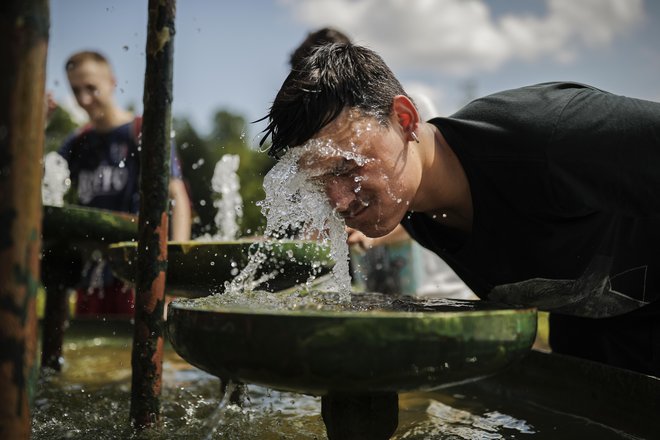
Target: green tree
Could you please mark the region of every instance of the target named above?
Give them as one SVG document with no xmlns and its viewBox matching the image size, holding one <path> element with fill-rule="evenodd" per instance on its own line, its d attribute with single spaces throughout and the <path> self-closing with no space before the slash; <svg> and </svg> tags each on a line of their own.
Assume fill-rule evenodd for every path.
<svg viewBox="0 0 660 440">
<path fill-rule="evenodd" d="M 61 146 L 64 141 L 78 126 L 69 113 L 58 105 L 53 112 L 47 125 L 45 135 L 45 144 L 44 148 L 46 153 L 57 150 Z"/>
<path fill-rule="evenodd" d="M 197 215 L 193 224 L 193 237 L 205 233 L 215 233 L 214 217 L 215 213 L 212 196 L 211 181 L 216 161 L 208 147 L 206 139 L 200 136 L 187 119 L 174 119 L 173 124 L 176 135 L 176 142 L 181 163 L 182 173 L 190 193 L 194 211 Z"/>
</svg>

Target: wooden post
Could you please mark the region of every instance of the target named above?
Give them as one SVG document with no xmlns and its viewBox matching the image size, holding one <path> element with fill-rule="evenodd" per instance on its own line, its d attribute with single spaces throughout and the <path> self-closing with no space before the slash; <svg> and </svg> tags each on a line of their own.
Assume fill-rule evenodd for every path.
<svg viewBox="0 0 660 440">
<path fill-rule="evenodd" d="M 33 386 L 38 370 L 36 366 L 37 324 L 35 301 L 39 282 L 39 258 L 41 250 L 41 186 L 45 115 L 45 66 L 48 40 L 49 14 L 47 0 L 5 0 L 0 5 L 0 105 L 0 437 L 8 439 L 27 439 L 30 435 L 30 403 L 33 396 Z"/>
<path fill-rule="evenodd" d="M 144 107 L 141 148 L 140 211 L 139 218 L 136 293 L 135 325 L 132 356 L 132 385 L 130 415 L 134 427 L 140 429 L 158 426 L 160 419 L 160 401 L 164 328 L 164 293 L 167 259 L 168 215 L 168 187 L 170 168 L 170 146 L 175 0 L 149 0 L 149 12 L 146 51 L 146 68 L 143 103 Z"/>
</svg>

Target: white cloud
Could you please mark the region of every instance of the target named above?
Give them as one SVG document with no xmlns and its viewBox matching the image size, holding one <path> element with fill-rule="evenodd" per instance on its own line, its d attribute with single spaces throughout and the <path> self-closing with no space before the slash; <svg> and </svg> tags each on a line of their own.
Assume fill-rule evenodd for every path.
<svg viewBox="0 0 660 440">
<path fill-rule="evenodd" d="M 420 113 L 421 118 L 425 120 L 442 115 L 438 107 L 438 105 L 443 108 L 444 95 L 440 90 L 421 82 L 416 81 L 403 84 L 405 90 L 415 103 Z"/>
<path fill-rule="evenodd" d="M 297 20 L 313 28 L 331 25 L 344 31 L 358 43 L 371 47 L 383 56 L 386 61 L 394 67 L 412 66 L 450 73 L 463 74 L 496 69 L 504 63 L 516 59 L 531 60 L 547 57 L 566 63 L 578 56 L 581 50 L 606 45 L 642 21 L 644 14 L 643 0 L 546 0 L 546 13 L 542 15 L 527 13 L 509 13 L 494 17 L 488 4 L 482 0 L 281 0 L 282 4 L 290 8 Z"/>
</svg>

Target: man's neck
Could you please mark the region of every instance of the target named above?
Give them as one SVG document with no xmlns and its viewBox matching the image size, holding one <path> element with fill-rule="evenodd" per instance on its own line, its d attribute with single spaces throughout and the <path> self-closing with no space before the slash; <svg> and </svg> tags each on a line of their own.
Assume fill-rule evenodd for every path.
<svg viewBox="0 0 660 440">
<path fill-rule="evenodd" d="M 134 116 L 129 112 L 117 107 L 113 107 L 105 112 L 102 116 L 90 122 L 96 131 L 97 130 L 101 132 L 106 132 L 132 121 Z"/>
<path fill-rule="evenodd" d="M 435 221 L 467 232 L 472 231 L 473 210 L 470 186 L 465 172 L 459 159 L 440 131 L 432 124 L 424 124 L 422 144 L 426 150 L 426 161 L 420 191 L 427 196 L 417 211 L 425 213 Z"/>
</svg>

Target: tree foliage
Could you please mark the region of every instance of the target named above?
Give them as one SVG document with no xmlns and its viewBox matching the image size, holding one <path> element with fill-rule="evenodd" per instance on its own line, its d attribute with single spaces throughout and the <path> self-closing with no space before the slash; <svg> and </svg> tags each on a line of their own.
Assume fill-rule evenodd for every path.
<svg viewBox="0 0 660 440">
<path fill-rule="evenodd" d="M 198 234 L 206 232 L 214 233 L 216 229 L 214 222 L 216 210 L 213 205 L 214 198 L 211 183 L 216 164 L 225 153 L 239 155 L 240 161 L 238 172 L 241 196 L 243 200 L 243 218 L 241 224 L 242 235 L 250 235 L 259 234 L 265 225 L 265 221 L 256 202 L 264 198 L 263 178 L 274 163 L 267 155 L 251 148 L 245 141 L 247 125 L 244 117 L 225 110 L 218 110 L 213 117 L 213 128 L 208 136 L 201 136 L 186 119 L 175 119 L 174 126 L 181 159 L 183 166 L 183 173 L 191 192 L 194 209 L 198 216 L 193 233 Z"/>
<path fill-rule="evenodd" d="M 45 144 L 44 149 L 46 153 L 57 150 L 61 146 L 64 141 L 78 126 L 68 112 L 58 105 L 50 117 L 45 134 Z"/>
</svg>

